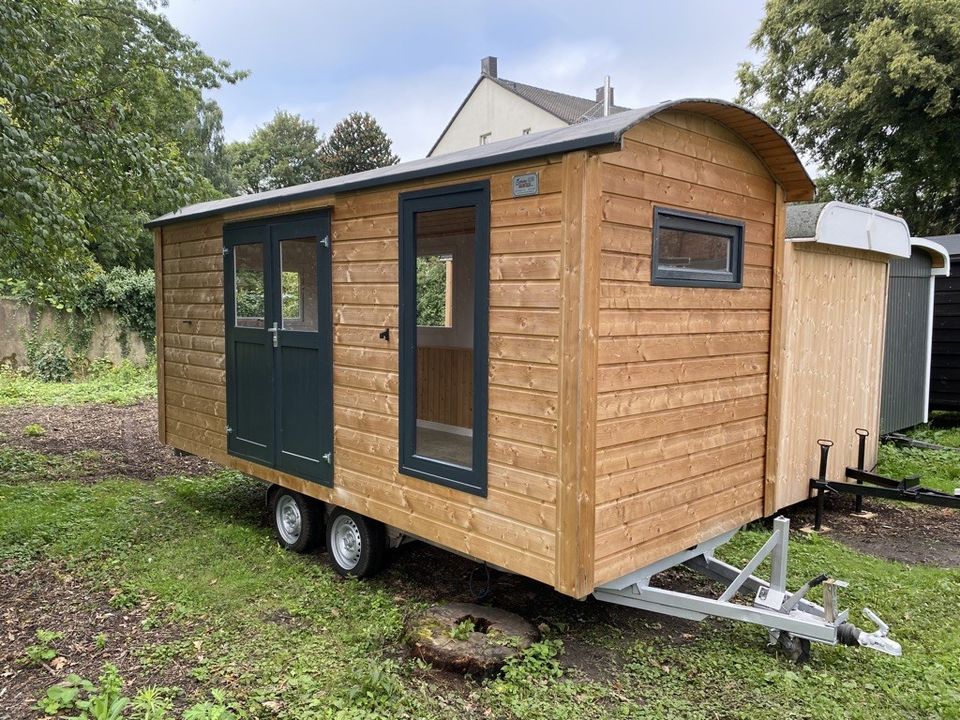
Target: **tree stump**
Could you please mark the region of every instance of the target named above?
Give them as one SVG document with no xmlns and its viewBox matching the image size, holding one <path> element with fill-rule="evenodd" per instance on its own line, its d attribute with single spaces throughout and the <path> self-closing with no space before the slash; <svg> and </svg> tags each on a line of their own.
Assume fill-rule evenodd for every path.
<svg viewBox="0 0 960 720">
<path fill-rule="evenodd" d="M 433 607 L 409 619 L 405 627 L 406 642 L 412 655 L 445 670 L 482 677 L 490 676 L 498 672 L 509 658 L 530 646 L 539 639 L 539 633 L 533 625 L 516 614 L 495 608 L 463 603 L 452 603 Z"/>
</svg>

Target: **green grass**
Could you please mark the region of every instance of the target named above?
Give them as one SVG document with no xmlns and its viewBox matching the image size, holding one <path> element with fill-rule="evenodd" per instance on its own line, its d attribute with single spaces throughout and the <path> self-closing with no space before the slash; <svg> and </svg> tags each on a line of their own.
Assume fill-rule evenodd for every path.
<svg viewBox="0 0 960 720">
<path fill-rule="evenodd" d="M 4 482 L 13 483 L 74 479 L 93 473 L 100 463 L 101 455 L 97 451 L 85 450 L 65 455 L 47 454 L 10 447 L 2 446 L 0 450 L 0 476 Z"/>
<path fill-rule="evenodd" d="M 934 450 L 906 447 L 900 447 L 890 444 L 884 444 L 879 447 L 877 473 L 897 479 L 919 475 L 923 486 L 944 492 L 952 493 L 954 489 L 960 487 L 960 450 Z"/>
<path fill-rule="evenodd" d="M 898 479 L 917 475 L 921 476 L 921 484 L 925 487 L 950 493 L 960 486 L 960 413 L 934 413 L 931 417 L 931 423 L 912 428 L 906 434 L 915 439 L 956 449 L 937 450 L 898 446 L 891 443 L 879 446 L 877 473 Z"/>
<path fill-rule="evenodd" d="M 906 655 L 899 660 L 863 650 L 815 646 L 813 662 L 800 668 L 764 653 L 765 632 L 759 627 L 717 622 L 699 624 L 684 643 L 662 641 L 647 627 L 655 616 L 627 613 L 626 625 L 613 624 L 598 604 L 569 602 L 569 615 L 583 615 L 581 637 L 620 666 L 596 680 L 562 667 L 562 644 L 555 640 L 543 643 L 511 666 L 501 679 L 440 691 L 430 673 L 398 651 L 404 614 L 417 606 L 390 577 L 362 582 L 341 580 L 316 557 L 282 552 L 263 523 L 262 485 L 231 472 L 205 478 L 168 478 L 153 484 L 115 477 L 96 484 L 11 482 L 0 469 L 0 561 L 25 566 L 45 558 L 116 591 L 112 604 L 122 609 L 148 602 L 153 623 L 181 622 L 184 638 L 137 650 L 149 668 L 177 663 L 190 667 L 205 696 L 219 688 L 249 717 L 534 718 L 753 718 L 766 711 L 784 718 L 960 717 L 960 619 L 955 606 L 960 593 L 960 571 L 907 566 L 860 555 L 824 537 L 793 538 L 791 581 L 794 587 L 825 570 L 852 583 L 841 600 L 854 609 L 869 605 L 889 622 Z M 743 563 L 768 536 L 763 529 L 748 529 L 723 551 L 725 558 Z M 553 627 L 563 627 L 564 617 L 545 619 Z"/>
<path fill-rule="evenodd" d="M 916 439 L 945 446 L 960 448 L 960 413 L 952 412 L 935 412 L 931 413 L 930 423 L 910 429 L 906 434 Z"/>
<path fill-rule="evenodd" d="M 82 379 L 64 383 L 46 382 L 29 376 L 7 371 L 0 371 L 0 407 L 23 405 L 75 405 L 89 403 L 107 403 L 121 405 L 133 404 L 156 395 L 156 367 L 152 364 L 144 368 L 139 368 L 125 361 L 115 367 L 100 371 Z"/>
</svg>

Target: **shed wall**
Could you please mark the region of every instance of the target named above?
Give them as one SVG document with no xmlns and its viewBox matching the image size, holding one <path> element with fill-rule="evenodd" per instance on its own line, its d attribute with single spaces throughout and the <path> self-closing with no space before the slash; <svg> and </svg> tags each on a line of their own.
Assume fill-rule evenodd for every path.
<svg viewBox="0 0 960 720">
<path fill-rule="evenodd" d="M 928 336 L 930 325 L 930 290 L 932 263 L 930 255 L 924 250 L 915 249 L 910 258 L 892 258 L 890 264 L 884 352 L 880 428 L 880 434 L 898 431 L 926 421 L 927 400 Z"/>
<path fill-rule="evenodd" d="M 595 581 L 598 585 L 763 515 L 764 468 L 774 232 L 778 190 L 766 167 L 740 137 L 716 121 L 690 113 L 666 112 L 630 130 L 623 151 L 601 156 L 601 239 L 597 390 Z M 654 204 L 745 221 L 745 267 L 743 289 L 651 286 L 651 232 Z"/>
<path fill-rule="evenodd" d="M 951 273 L 949 277 L 936 277 L 935 284 L 934 317 L 931 365 L 930 410 L 960 410 L 960 254 L 951 255 Z"/>
<path fill-rule="evenodd" d="M 475 497 L 398 473 L 397 224 L 398 193 L 424 183 L 258 208 L 203 222 L 168 226 L 158 233 L 158 288 L 163 302 L 159 309 L 161 436 L 167 443 L 269 481 L 274 481 L 380 520 L 458 551 L 553 585 L 556 579 L 561 272 L 563 164 L 557 158 L 501 169 L 493 174 L 452 176 L 430 184 L 440 186 L 489 177 L 491 185 L 488 497 Z M 321 208 L 332 208 L 334 383 L 334 488 L 326 488 L 226 454 L 222 222 Z M 540 174 L 540 196 L 513 199 L 512 175 L 534 171 Z M 378 337 L 384 327 L 391 328 L 389 343 Z"/>
<path fill-rule="evenodd" d="M 784 247 L 782 302 L 783 347 L 780 356 L 780 395 L 777 407 L 770 410 L 779 414 L 779 431 L 771 441 L 767 514 L 809 497 L 809 479 L 816 476 L 819 463 L 818 438 L 834 441 L 827 476 L 840 479 L 846 466 L 855 466 L 857 458 L 856 428 L 866 428 L 872 435 L 867 445 L 866 466 L 871 468 L 876 461 L 888 264 L 886 255 L 818 245 L 786 242 Z"/>
</svg>

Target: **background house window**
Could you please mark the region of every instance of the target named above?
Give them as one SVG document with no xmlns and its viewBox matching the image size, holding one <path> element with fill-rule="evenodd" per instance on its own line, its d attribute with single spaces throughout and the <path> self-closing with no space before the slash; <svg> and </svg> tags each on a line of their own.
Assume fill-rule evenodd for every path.
<svg viewBox="0 0 960 720">
<path fill-rule="evenodd" d="M 490 140 L 492 133 L 488 132 L 480 135 L 479 144 L 482 145 L 487 145 Z"/>
<path fill-rule="evenodd" d="M 652 273 L 651 284 L 667 285 L 719 287 L 742 288 L 743 262 L 743 222 L 660 208 L 654 208 Z"/>
</svg>

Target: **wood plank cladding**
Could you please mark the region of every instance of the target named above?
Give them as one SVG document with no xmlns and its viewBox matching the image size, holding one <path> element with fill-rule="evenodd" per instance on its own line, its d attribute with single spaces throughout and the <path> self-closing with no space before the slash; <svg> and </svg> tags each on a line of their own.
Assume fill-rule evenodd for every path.
<svg viewBox="0 0 960 720">
<path fill-rule="evenodd" d="M 714 120 L 686 113 L 666 112 L 628 131 L 622 151 L 603 155 L 600 173 L 600 271 L 596 401 L 595 584 L 606 582 L 762 514 L 771 315 L 774 230 L 777 214 L 777 187 L 766 167 L 740 138 Z M 655 205 L 745 221 L 744 288 L 734 289 L 651 286 L 652 215 Z"/>
<path fill-rule="evenodd" d="M 417 350 L 417 416 L 419 420 L 466 428 L 472 427 L 473 400 L 473 354 L 470 348 L 429 347 L 420 346 Z"/>
<path fill-rule="evenodd" d="M 531 164 L 509 165 L 487 174 L 464 174 L 424 184 L 398 186 L 243 211 L 220 219 L 165 227 L 157 251 L 158 295 L 163 300 L 159 323 L 164 332 L 160 353 L 165 384 L 160 400 L 166 419 L 167 441 L 174 446 L 364 514 L 460 552 L 553 585 L 557 542 L 559 342 L 562 223 L 561 164 L 556 157 Z M 335 487 L 325 488 L 226 454 L 222 229 L 222 223 L 321 208 L 332 208 L 332 234 Z M 399 191 L 442 185 L 487 178 L 491 185 L 488 497 L 477 497 L 398 473 L 398 271 L 397 212 Z M 419 399 L 434 421 L 468 427 L 471 420 L 452 413 L 471 389 L 469 351 L 423 347 L 419 360 L 434 382 L 421 383 L 429 395 Z M 540 196 L 513 199 L 512 176 L 524 172 L 539 172 Z M 378 337 L 383 328 L 391 328 L 389 342 Z M 459 402 L 451 405 L 448 384 Z"/>
<path fill-rule="evenodd" d="M 888 256 L 825 246 L 785 243 L 782 323 L 791 330 L 783 334 L 784 342 L 779 358 L 779 396 L 769 414 L 779 417 L 775 437 L 771 436 L 770 512 L 805 499 L 809 496 L 808 478 L 816 476 L 819 464 L 818 438 L 827 438 L 835 443 L 830 455 L 828 478 L 842 477 L 845 466 L 856 466 L 857 456 L 856 428 L 866 428 L 874 439 L 879 436 L 880 395 L 888 270 Z M 875 465 L 878 442 L 867 442 L 866 468 Z"/>
</svg>

